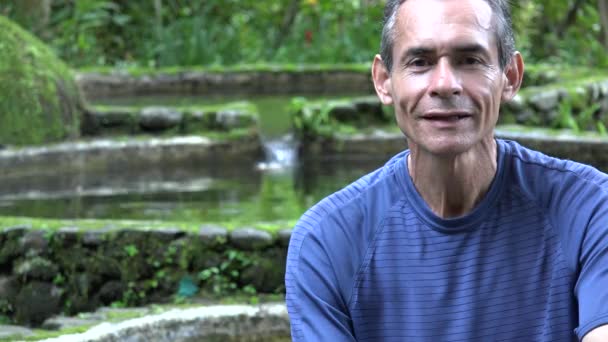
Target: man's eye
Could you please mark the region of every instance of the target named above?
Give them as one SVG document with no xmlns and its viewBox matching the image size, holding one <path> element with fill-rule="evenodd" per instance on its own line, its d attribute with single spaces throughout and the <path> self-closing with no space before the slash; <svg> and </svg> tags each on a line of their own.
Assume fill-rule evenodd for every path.
<svg viewBox="0 0 608 342">
<path fill-rule="evenodd" d="M 478 58 L 472 57 L 465 57 L 462 61 L 463 64 L 468 65 L 473 65 L 480 64 L 481 62 Z"/>
<path fill-rule="evenodd" d="M 410 62 L 411 67 L 412 66 L 417 67 L 425 67 L 429 65 L 429 63 L 427 60 L 423 59 L 415 59 Z"/>
</svg>

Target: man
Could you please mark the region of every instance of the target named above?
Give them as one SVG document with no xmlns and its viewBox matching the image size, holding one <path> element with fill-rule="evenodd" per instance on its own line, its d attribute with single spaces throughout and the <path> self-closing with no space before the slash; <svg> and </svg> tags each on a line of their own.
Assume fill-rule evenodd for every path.
<svg viewBox="0 0 608 342">
<path fill-rule="evenodd" d="M 372 73 L 377 95 L 384 104 L 395 106 L 396 121 L 408 140 L 409 150 L 394 157 L 383 167 L 320 202 L 304 214 L 294 230 L 289 248 L 286 278 L 287 300 L 294 341 L 608 341 L 608 176 L 588 166 L 545 156 L 511 141 L 496 140 L 493 135 L 501 103 L 510 100 L 520 88 L 524 65 L 521 55 L 514 50 L 510 16 L 506 0 L 389 0 L 386 7 L 381 56 L 375 56 Z"/>
</svg>

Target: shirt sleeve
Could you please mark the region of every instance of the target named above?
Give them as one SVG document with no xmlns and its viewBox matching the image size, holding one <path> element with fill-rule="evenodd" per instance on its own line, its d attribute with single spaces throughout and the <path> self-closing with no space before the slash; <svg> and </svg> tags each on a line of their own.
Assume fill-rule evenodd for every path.
<svg viewBox="0 0 608 342">
<path fill-rule="evenodd" d="M 344 342 L 356 341 L 352 327 L 352 322 L 344 299 L 341 294 L 338 280 L 328 252 L 321 241 L 311 233 L 303 236 L 292 236 L 289 248 L 286 275 L 287 306 L 290 318 L 291 326 L 292 340 L 309 342 L 320 341 Z"/>
<path fill-rule="evenodd" d="M 595 196 L 602 198 L 596 204 L 592 211 L 593 215 L 590 219 L 581 242 L 580 259 L 579 257 L 580 271 L 575 288 L 579 309 L 579 327 L 575 330 L 580 340 L 593 329 L 608 323 L 608 197 L 604 191 L 603 196 Z"/>
</svg>

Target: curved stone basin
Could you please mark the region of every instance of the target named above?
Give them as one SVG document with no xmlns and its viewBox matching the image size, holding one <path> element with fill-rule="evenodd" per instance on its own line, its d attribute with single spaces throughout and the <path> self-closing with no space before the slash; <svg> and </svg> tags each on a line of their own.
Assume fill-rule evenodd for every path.
<svg viewBox="0 0 608 342">
<path fill-rule="evenodd" d="M 57 338 L 42 340 L 49 342 L 77 342 L 81 341 L 96 342 L 116 342 L 120 341 L 139 342 L 199 342 L 216 341 L 229 342 L 254 341 L 283 342 L 290 341 L 289 323 L 286 307 L 282 304 L 265 304 L 257 306 L 237 305 L 213 306 L 190 309 L 177 309 L 156 315 L 146 316 L 117 323 L 102 323 L 81 334 L 64 335 Z"/>
</svg>

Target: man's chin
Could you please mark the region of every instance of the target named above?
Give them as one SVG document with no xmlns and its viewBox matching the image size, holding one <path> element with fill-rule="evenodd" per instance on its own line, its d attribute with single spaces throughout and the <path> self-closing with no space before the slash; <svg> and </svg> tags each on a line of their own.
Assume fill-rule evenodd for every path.
<svg viewBox="0 0 608 342">
<path fill-rule="evenodd" d="M 452 137 L 444 139 L 435 139 L 432 141 L 418 143 L 418 151 L 431 154 L 441 158 L 448 158 L 453 157 L 466 152 L 470 150 L 474 146 L 474 142 L 469 139 L 458 138 Z"/>
</svg>

